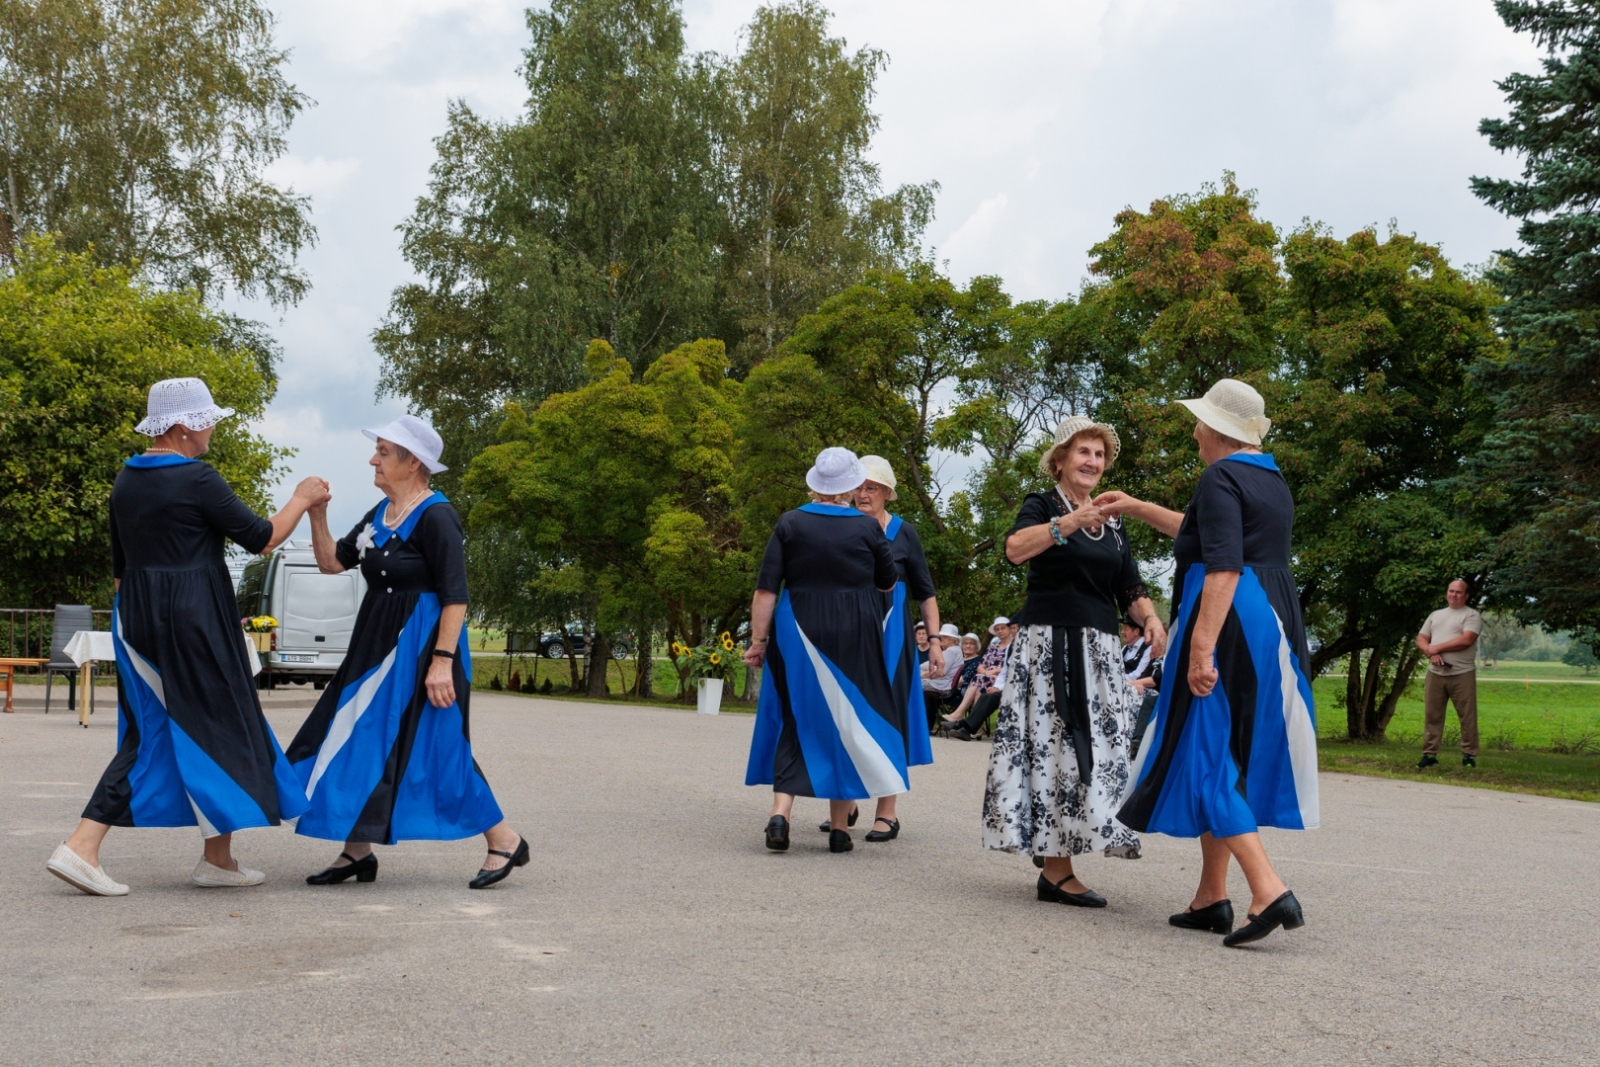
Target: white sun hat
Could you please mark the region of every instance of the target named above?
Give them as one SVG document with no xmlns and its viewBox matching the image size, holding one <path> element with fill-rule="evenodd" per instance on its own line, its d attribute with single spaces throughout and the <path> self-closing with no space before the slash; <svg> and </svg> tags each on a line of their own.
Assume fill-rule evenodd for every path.
<svg viewBox="0 0 1600 1067">
<path fill-rule="evenodd" d="M 860 462 L 865 471 L 866 479 L 887 487 L 888 492 L 886 500 L 891 501 L 897 500 L 896 486 L 897 482 L 891 465 L 885 458 L 875 455 L 860 456 Z"/>
<path fill-rule="evenodd" d="M 939 637 L 947 637 L 956 639 L 960 639 L 960 632 L 954 624 L 944 623 L 939 632 Z"/>
<path fill-rule="evenodd" d="M 160 436 L 175 425 L 182 425 L 192 430 L 203 430 L 215 426 L 221 419 L 235 414 L 234 409 L 217 406 L 207 386 L 201 379 L 188 377 L 162 380 L 151 386 L 147 400 L 147 416 L 134 427 L 137 432 L 152 437 Z"/>
<path fill-rule="evenodd" d="M 1069 416 L 1058 424 L 1051 447 L 1044 452 L 1040 459 L 1039 470 L 1048 477 L 1052 476 L 1050 461 L 1057 449 L 1071 441 L 1076 436 L 1090 430 L 1099 430 L 1110 440 L 1106 460 L 1106 467 L 1110 468 L 1120 451 L 1120 440 L 1114 428 L 1109 423 L 1097 422 L 1085 416 Z"/>
<path fill-rule="evenodd" d="M 418 458 L 432 475 L 449 469 L 439 461 L 443 446 L 442 438 L 427 422 L 411 414 L 403 414 L 386 426 L 376 429 L 364 429 L 363 434 L 375 442 L 381 439 L 404 448 Z"/>
<path fill-rule="evenodd" d="M 972 632 L 968 632 L 960 636 L 963 641 L 970 640 L 981 646 L 981 640 L 977 634 Z"/>
<path fill-rule="evenodd" d="M 827 447 L 819 453 L 812 468 L 807 471 L 805 481 L 809 488 L 820 495 L 833 496 L 847 493 L 859 487 L 868 478 L 861 462 L 851 450 L 840 447 Z"/>
<path fill-rule="evenodd" d="M 1008 617 L 1001 616 L 996 618 L 990 627 L 988 631 L 991 635 L 998 636 L 998 632 L 1002 627 L 1010 625 L 1010 621 Z"/>
<path fill-rule="evenodd" d="M 1187 408 L 1203 423 L 1219 433 L 1250 445 L 1259 446 L 1271 425 L 1271 420 L 1265 416 L 1264 400 L 1256 390 L 1245 382 L 1225 377 L 1215 383 L 1202 398 L 1177 401 Z"/>
</svg>

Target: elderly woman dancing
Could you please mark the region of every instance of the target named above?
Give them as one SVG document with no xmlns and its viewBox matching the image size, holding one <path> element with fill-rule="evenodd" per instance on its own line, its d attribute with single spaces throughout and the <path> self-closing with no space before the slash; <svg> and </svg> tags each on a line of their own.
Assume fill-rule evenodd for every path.
<svg viewBox="0 0 1600 1067">
<path fill-rule="evenodd" d="M 933 582 L 919 538 L 913 526 L 887 510 L 886 504 L 897 499 L 895 474 L 887 459 L 871 454 L 859 459 L 867 476 L 855 493 L 856 509 L 878 523 L 890 545 L 898 576 L 883 626 L 884 656 L 891 675 L 895 702 L 906 706 L 906 766 L 931 765 L 933 758 L 928 729 L 917 729 L 915 724 L 926 722 L 927 711 L 922 692 L 918 650 L 914 641 L 906 638 L 915 631 L 910 612 L 911 604 L 917 605 L 926 634 L 936 634 L 940 630 L 939 613 Z M 873 826 L 864 839 L 870 842 L 885 842 L 899 837 L 896 796 L 878 797 Z M 943 645 L 936 640 L 928 641 L 927 657 L 932 671 L 939 676 L 945 673 Z M 824 832 L 831 832 L 831 820 L 818 827 Z M 852 809 L 849 824 L 853 826 L 859 809 Z"/>
<path fill-rule="evenodd" d="M 118 677 L 118 749 L 85 809 L 79 827 L 46 864 L 51 873 L 90 895 L 119 896 L 129 892 L 100 865 L 99 849 L 111 826 L 201 827 L 205 849 L 191 879 L 204 888 L 260 885 L 266 875 L 239 865 L 231 853 L 231 834 L 241 829 L 274 825 L 300 814 L 306 805 L 259 705 L 251 667 L 256 655 L 239 627 L 223 543 L 230 539 L 251 553 L 266 554 L 288 537 L 308 509 L 327 501 L 327 484 L 317 477 L 302 480 L 285 508 L 269 520 L 253 514 L 214 468 L 197 460 L 207 452 L 216 423 L 235 412 L 216 405 L 206 385 L 196 377 L 158 381 L 149 392 L 147 414 L 135 430 L 155 439 L 143 453 L 128 459 L 110 495 L 110 536 L 116 589 L 112 625 Z"/>
<path fill-rule="evenodd" d="M 379 865 L 371 846 L 409 840 L 455 840 L 483 834 L 489 855 L 468 888 L 486 889 L 529 861 L 528 844 L 508 825 L 473 755 L 468 730 L 471 667 L 464 622 L 468 599 L 462 521 L 447 499 L 429 486 L 431 476 L 447 469 L 439 460 L 443 442 L 430 425 L 406 414 L 386 427 L 362 432 L 375 442 L 374 483 L 386 495 L 341 541 L 333 541 L 323 507 L 312 512 L 313 546 L 320 571 L 335 574 L 359 566 L 367 586 L 344 662 L 287 750 L 311 808 L 297 823 L 297 833 L 345 843 L 337 862 L 306 879 L 312 885 L 375 881 Z"/>
<path fill-rule="evenodd" d="M 911 716 L 908 701 L 896 699 L 885 657 L 884 594 L 892 592 L 898 577 L 890 545 L 878 523 L 848 505 L 867 475 L 859 459 L 846 448 L 824 448 L 805 477 L 813 501 L 780 517 L 767 544 L 752 604 L 751 643 L 745 662 L 764 669 L 745 784 L 773 786 L 774 799 L 766 831 L 766 847 L 779 852 L 789 848 L 792 805 L 796 795 L 830 800 L 829 850 L 838 854 L 854 848 L 847 828 L 855 800 L 888 797 L 907 791 L 908 730 L 926 730 L 922 716 Z"/>
<path fill-rule="evenodd" d="M 1080 416 L 1063 420 L 1040 466 L 1057 484 L 1051 492 L 1028 494 L 1004 548 L 1011 564 L 1028 563 L 1027 599 L 1014 621 L 1022 627 L 1006 668 L 984 804 L 984 842 L 987 848 L 1033 855 L 1043 868 L 1036 885 L 1038 900 L 1085 907 L 1105 907 L 1106 898 L 1086 887 L 1074 872 L 1073 856 L 1093 851 L 1133 858 L 1140 852 L 1137 835 L 1115 817 L 1131 782 L 1129 746 L 1139 695 L 1126 683 L 1120 660 L 1119 619 L 1125 610 L 1142 623 L 1153 646 L 1163 647 L 1166 634 L 1145 589 L 1120 522 L 1090 501 L 1091 494 L 1121 446 L 1113 427 Z"/>
<path fill-rule="evenodd" d="M 1270 425 L 1261 396 L 1246 383 L 1223 378 L 1200 399 L 1182 401 L 1198 418 L 1194 436 L 1206 465 L 1186 512 L 1181 514 L 1117 492 L 1096 500 L 1104 511 L 1129 515 L 1174 538 L 1176 619 L 1162 690 L 1136 764 L 1137 782 L 1118 817 L 1134 830 L 1200 838 L 1203 860 L 1198 890 L 1187 909 L 1169 919 L 1173 926 L 1222 933 L 1227 947 L 1259 940 L 1275 929 L 1303 926 L 1302 909 L 1269 862 L 1257 828 L 1309 829 L 1319 825 L 1314 699 L 1306 670 L 1310 660 L 1290 561 L 1294 498 L 1272 458 L 1258 447 Z M 1226 883 L 1230 857 L 1238 860 L 1253 893 L 1246 926 L 1236 931 Z"/>
</svg>

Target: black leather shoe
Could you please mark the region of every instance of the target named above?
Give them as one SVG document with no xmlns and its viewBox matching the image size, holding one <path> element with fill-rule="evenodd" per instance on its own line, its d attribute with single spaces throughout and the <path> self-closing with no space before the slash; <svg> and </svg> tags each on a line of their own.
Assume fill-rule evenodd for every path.
<svg viewBox="0 0 1600 1067">
<path fill-rule="evenodd" d="M 490 849 L 488 853 L 508 858 L 508 862 L 500 867 L 493 869 L 481 869 L 469 883 L 469 889 L 485 889 L 507 878 L 513 868 L 526 865 L 531 857 L 526 840 L 519 837 L 519 846 L 511 853 Z"/>
<path fill-rule="evenodd" d="M 324 885 L 340 883 L 352 877 L 360 883 L 371 883 L 375 881 L 379 864 L 372 852 L 359 860 L 342 851 L 339 857 L 351 861 L 347 864 L 331 866 L 306 878 L 307 885 Z"/>
<path fill-rule="evenodd" d="M 974 735 L 961 723 L 950 728 L 949 732 L 949 736 L 956 739 L 969 742 L 973 740 Z"/>
<path fill-rule="evenodd" d="M 865 834 L 865 840 L 869 842 L 885 842 L 893 840 L 897 837 L 900 830 L 900 824 L 898 820 L 879 819 L 874 820 L 874 828 Z M 889 826 L 888 830 L 880 831 L 876 827 L 880 822 Z"/>
<path fill-rule="evenodd" d="M 1107 901 L 1103 896 L 1092 890 L 1081 893 L 1072 893 L 1060 887 L 1075 876 L 1070 875 L 1059 883 L 1052 883 L 1041 873 L 1037 883 L 1037 896 L 1040 901 L 1058 903 L 1081 907 L 1102 908 L 1107 906 Z"/>
<path fill-rule="evenodd" d="M 831 830 L 830 834 L 829 847 L 831 853 L 841 853 L 853 850 L 853 841 L 847 831 Z"/>
<path fill-rule="evenodd" d="M 1187 910 L 1169 917 L 1169 924 L 1175 927 L 1206 931 L 1223 935 L 1229 934 L 1233 929 L 1235 916 L 1230 900 L 1223 899 L 1197 911 Z"/>
<path fill-rule="evenodd" d="M 1462 766 L 1465 768 L 1476 768 L 1476 760 L 1474 756 L 1470 755 L 1464 755 L 1462 758 Z"/>
<path fill-rule="evenodd" d="M 856 824 L 859 818 L 860 812 L 859 806 L 853 807 L 847 821 L 847 826 L 853 828 Z M 831 820 L 820 823 L 818 827 L 819 831 L 826 833 L 831 832 Z"/>
<path fill-rule="evenodd" d="M 774 815 L 770 817 L 765 833 L 766 848 L 775 851 L 786 851 L 789 846 L 789 826 L 788 821 L 784 816 Z"/>
<path fill-rule="evenodd" d="M 1287 891 L 1258 915 L 1250 915 L 1246 925 L 1223 938 L 1223 946 L 1235 947 L 1261 939 L 1280 926 L 1287 930 L 1299 928 L 1305 924 L 1300 906 L 1292 892 Z"/>
<path fill-rule="evenodd" d="M 1420 770 L 1439 765 L 1437 756 L 1430 754 L 1424 754 L 1416 765 L 1417 769 Z"/>
</svg>

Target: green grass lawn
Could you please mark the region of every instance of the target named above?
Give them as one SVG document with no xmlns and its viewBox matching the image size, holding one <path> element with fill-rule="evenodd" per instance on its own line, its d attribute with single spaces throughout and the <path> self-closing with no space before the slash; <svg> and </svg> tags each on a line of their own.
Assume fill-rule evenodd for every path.
<svg viewBox="0 0 1600 1067">
<path fill-rule="evenodd" d="M 1600 683 L 1600 672 L 1590 672 L 1558 662 L 1501 660 L 1492 667 L 1480 663 L 1478 670 L 1480 681 L 1491 678 L 1501 685 L 1501 680 L 1542 679 L 1585 680 Z"/>
</svg>

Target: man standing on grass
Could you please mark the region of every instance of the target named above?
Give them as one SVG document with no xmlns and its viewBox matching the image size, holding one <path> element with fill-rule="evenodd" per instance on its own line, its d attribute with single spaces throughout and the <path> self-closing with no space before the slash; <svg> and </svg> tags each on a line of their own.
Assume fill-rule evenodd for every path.
<svg viewBox="0 0 1600 1067">
<path fill-rule="evenodd" d="M 1475 767 L 1479 745 L 1476 694 L 1475 645 L 1484 625 L 1480 613 L 1467 605 L 1468 587 L 1464 580 L 1457 579 L 1449 584 L 1447 592 L 1448 607 L 1434 611 L 1425 622 L 1416 640 L 1417 647 L 1428 657 L 1429 665 L 1425 687 L 1425 725 L 1423 754 L 1417 766 L 1422 769 L 1437 765 L 1446 716 L 1446 701 L 1453 703 L 1460 723 L 1462 761 L 1463 767 Z"/>
</svg>

